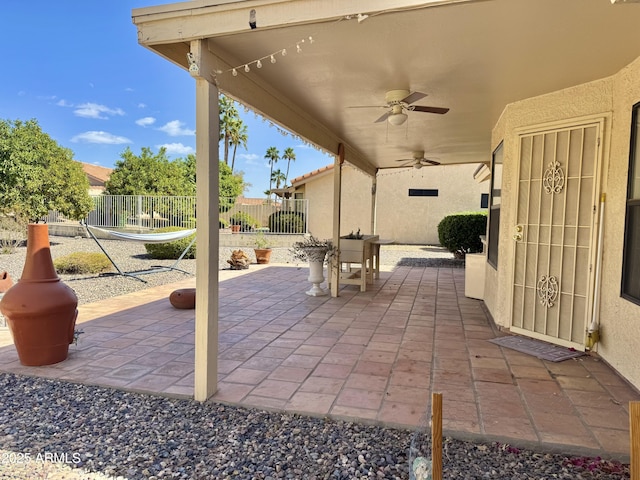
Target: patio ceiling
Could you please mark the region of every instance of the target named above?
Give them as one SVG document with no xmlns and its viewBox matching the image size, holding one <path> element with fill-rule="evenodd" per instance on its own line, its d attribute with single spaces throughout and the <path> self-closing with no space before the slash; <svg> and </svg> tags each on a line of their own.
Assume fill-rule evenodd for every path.
<svg viewBox="0 0 640 480">
<path fill-rule="evenodd" d="M 319 147 L 335 154 L 339 143 L 344 143 L 347 161 L 373 175 L 377 168 L 396 166 L 395 159 L 410 158 L 412 151 L 422 150 L 428 158 L 436 158 L 443 164 L 489 162 L 491 150 L 491 130 L 507 104 L 611 75 L 640 55 L 637 27 L 640 23 L 640 4 L 612 4 L 610 0 L 449 0 L 438 1 L 384 0 L 335 1 L 315 0 L 226 1 L 222 0 L 201 0 L 133 10 L 133 19 L 138 28 L 139 42 L 187 70 L 190 40 L 207 39 L 211 69 L 220 90 Z M 385 91 L 403 89 L 429 94 L 415 104 L 451 108 L 445 115 L 409 111 L 407 123 L 396 127 L 386 122 L 374 123 L 386 110 L 382 108 L 348 108 L 363 105 L 385 105 Z M 256 29 L 249 28 L 250 10 L 256 11 Z M 263 57 L 261 69 L 254 62 Z M 360 22 L 357 14 L 368 16 Z M 273 52 L 276 63 L 269 61 Z M 296 44 L 303 50 L 296 54 Z"/>
</svg>

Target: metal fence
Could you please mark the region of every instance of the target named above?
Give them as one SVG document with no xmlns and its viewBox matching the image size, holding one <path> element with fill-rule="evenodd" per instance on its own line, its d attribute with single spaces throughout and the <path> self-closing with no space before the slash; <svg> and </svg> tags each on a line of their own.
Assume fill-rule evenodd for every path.
<svg viewBox="0 0 640 480">
<path fill-rule="evenodd" d="M 148 196 L 126 195 L 102 195 L 92 197 L 95 207 L 87 216 L 86 223 L 90 225 L 113 228 L 133 228 L 141 230 L 169 227 L 196 228 L 196 198 L 188 196 Z M 221 229 L 244 232 L 261 232 L 279 234 L 307 234 L 308 199 L 285 199 L 276 201 L 252 199 L 237 199 L 220 197 L 219 225 Z M 48 223 L 78 223 L 66 218 L 58 212 L 52 210 L 44 220 Z"/>
</svg>

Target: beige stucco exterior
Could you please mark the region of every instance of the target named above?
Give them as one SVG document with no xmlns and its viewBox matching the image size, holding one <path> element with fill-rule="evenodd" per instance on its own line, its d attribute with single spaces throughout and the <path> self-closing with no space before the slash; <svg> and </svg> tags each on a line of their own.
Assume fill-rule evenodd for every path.
<svg viewBox="0 0 640 480">
<path fill-rule="evenodd" d="M 371 227 L 372 192 L 373 178 L 346 164 L 343 168 L 343 184 L 349 187 L 342 189 L 341 234 L 359 231 L 364 234 L 376 233 L 381 238 L 405 244 L 439 244 L 437 226 L 446 215 L 467 211 L 487 211 L 481 208 L 481 194 L 488 193 L 489 182 L 477 182 L 472 178 L 478 164 L 425 167 L 419 170 L 411 168 L 381 170 L 377 177 L 375 233 Z M 308 178 L 296 188 L 296 192 L 302 192 L 305 198 L 309 199 L 309 227 L 314 236 L 329 238 L 332 233 L 332 214 L 333 182 L 332 169 Z M 430 197 L 408 196 L 409 189 L 438 189 L 438 196 Z"/>
<path fill-rule="evenodd" d="M 640 100 L 640 58 L 619 72 L 610 77 L 508 105 L 492 133 L 492 148 L 497 147 L 504 140 L 504 160 L 498 270 L 486 264 L 485 303 L 497 324 L 509 328 L 511 320 L 510 314 L 514 247 L 512 237 L 515 218 L 518 147 L 518 130 L 556 122 L 578 122 L 583 118 L 604 119 L 604 129 L 601 137 L 602 155 L 600 193 L 606 193 L 600 305 L 600 327 L 601 341 L 595 348 L 602 358 L 635 386 L 640 387 L 640 374 L 635 356 L 629 354 L 640 349 L 640 306 L 620 297 L 625 219 L 625 213 L 632 106 Z"/>
</svg>

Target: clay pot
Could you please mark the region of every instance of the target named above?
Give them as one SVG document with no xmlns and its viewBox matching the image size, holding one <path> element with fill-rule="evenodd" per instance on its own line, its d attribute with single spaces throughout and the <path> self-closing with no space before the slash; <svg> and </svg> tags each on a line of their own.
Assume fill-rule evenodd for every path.
<svg viewBox="0 0 640 480">
<path fill-rule="evenodd" d="M 270 259 L 272 251 L 271 249 L 256 249 L 258 248 L 254 249 L 257 264 L 268 264 L 270 261 Z"/>
<path fill-rule="evenodd" d="M 8 272 L 4 271 L 0 273 L 0 293 L 3 293 L 7 291 L 14 284 L 12 279 L 8 273 Z"/>
<path fill-rule="evenodd" d="M 50 251 L 48 228 L 47 224 L 28 224 L 28 233 L 26 260 L 21 277 L 16 284 L 7 291 L 0 302 L 0 310 L 6 318 L 21 364 L 28 366 L 37 366 L 54 364 L 67 359 L 69 343 L 73 343 L 78 299 L 72 289 L 62 283 L 55 270 Z"/>
<path fill-rule="evenodd" d="M 170 295 L 169 299 L 172 306 L 178 309 L 195 309 L 196 292 L 196 288 L 187 288 L 185 289 L 180 289 L 173 291 Z"/>
</svg>

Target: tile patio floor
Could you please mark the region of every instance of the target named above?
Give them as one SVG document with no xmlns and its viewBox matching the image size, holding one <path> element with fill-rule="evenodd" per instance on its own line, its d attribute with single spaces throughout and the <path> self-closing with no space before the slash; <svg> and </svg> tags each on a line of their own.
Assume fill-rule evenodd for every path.
<svg viewBox="0 0 640 480">
<path fill-rule="evenodd" d="M 277 265 L 253 266 L 247 272 L 220 272 L 219 389 L 211 401 L 407 427 L 423 424 L 432 392 L 443 393 L 443 426 L 445 433 L 459 438 L 506 442 L 510 444 L 629 460 L 628 401 L 640 400 L 640 395 L 596 357 L 587 356 L 558 363 L 547 362 L 486 342 L 497 335 L 480 302 L 464 297 L 464 269 L 399 267 L 382 275 L 366 293 L 353 286 L 344 287 L 339 298 L 306 296 L 308 269 Z M 21 367 L 7 331 L 0 330 L 0 371 L 53 378 L 164 395 L 191 397 L 193 392 L 194 310 L 174 310 L 167 300 L 171 290 L 195 285 L 194 278 L 179 283 L 153 288 L 80 307 L 79 321 L 84 332 L 78 346 L 71 345 L 69 359 L 57 365 L 44 367 Z"/>
</svg>

